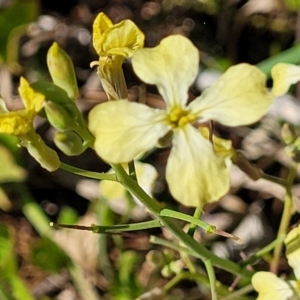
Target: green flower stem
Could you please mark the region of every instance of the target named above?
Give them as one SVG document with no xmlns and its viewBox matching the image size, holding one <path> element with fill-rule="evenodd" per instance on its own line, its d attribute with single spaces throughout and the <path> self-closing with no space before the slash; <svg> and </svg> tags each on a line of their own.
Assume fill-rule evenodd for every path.
<svg viewBox="0 0 300 300">
<path fill-rule="evenodd" d="M 163 288 L 163 289 L 166 295 L 172 288 L 173 288 L 183 280 L 193 280 L 199 283 L 199 284 L 209 286 L 209 281 L 207 278 L 207 276 L 200 273 L 181 272 L 178 274 L 167 283 Z M 219 299 L 226 300 L 233 299 L 246 300 L 250 300 L 248 299 L 250 298 L 242 296 L 246 293 L 246 290 L 243 288 L 238 291 L 234 292 L 229 291 L 228 288 L 218 283 L 217 287 L 217 291 L 218 295 L 223 297 Z M 252 285 L 249 285 L 245 287 L 247 287 L 247 292 L 249 292 L 253 290 Z"/>
<path fill-rule="evenodd" d="M 243 295 L 247 294 L 253 291 L 253 287 L 252 284 L 248 284 L 250 285 L 245 286 L 242 288 L 236 291 L 232 292 L 230 292 L 228 296 L 225 297 L 220 299 L 221 300 L 238 300 L 236 299 L 243 300 L 249 300 L 249 298 L 249 297 L 243 297 Z M 252 298 L 250 298 L 250 299 L 254 299 Z"/>
<path fill-rule="evenodd" d="M 276 183 L 284 187 L 285 189 L 287 185 L 287 180 L 267 174 L 266 174 L 262 172 L 262 174 L 261 178 L 269 181 L 272 182 Z"/>
<path fill-rule="evenodd" d="M 182 230 L 180 226 L 175 223 L 172 218 L 160 216 L 161 206 L 158 202 L 151 198 L 148 194 L 144 192 L 142 188 L 128 175 L 120 164 L 112 164 L 119 182 L 131 193 L 138 198 L 159 221 L 172 232 L 175 237 L 184 244 L 203 261 L 210 259 L 213 265 L 229 272 L 235 275 L 242 276 L 249 278 L 252 273 L 245 269 L 241 269 L 238 265 L 228 260 L 223 259 L 218 257 L 196 241 L 190 236 Z"/>
<path fill-rule="evenodd" d="M 143 222 L 130 224 L 112 225 L 111 226 L 97 225 L 92 224 L 91 226 L 74 225 L 62 224 L 56 224 L 50 223 L 55 227 L 67 228 L 79 230 L 91 231 L 98 234 L 109 234 L 126 232 L 131 231 L 136 231 L 148 229 L 161 227 L 161 223 L 157 220 L 150 220 L 152 221 L 147 221 Z"/>
<path fill-rule="evenodd" d="M 136 181 L 137 181 L 137 177 L 136 172 L 135 163 L 136 162 L 132 161 L 128 163 L 128 171 L 130 172 L 128 172 L 131 177 Z"/>
<path fill-rule="evenodd" d="M 269 244 L 255 253 L 255 254 L 251 256 L 245 260 L 241 261 L 240 266 L 243 267 L 247 266 L 248 265 L 252 265 L 260 258 L 271 252 L 276 246 L 283 243 L 285 237 L 284 236 L 280 236 L 274 240 Z"/>
<path fill-rule="evenodd" d="M 295 64 L 299 64 L 300 62 L 300 58 L 299 54 L 300 50 L 300 44 L 296 44 L 296 45 L 290 48 L 259 63 L 256 66 L 260 69 L 268 75 L 266 76 L 270 76 L 272 67 L 276 64 L 280 62 Z"/>
<path fill-rule="evenodd" d="M 81 126 L 80 124 L 76 123 L 71 129 L 73 130 L 83 139 L 84 143 L 83 143 L 86 148 L 91 147 L 93 147 L 95 139 L 95 138 L 90 132 L 87 128 L 86 126 Z"/>
<path fill-rule="evenodd" d="M 212 225 L 208 224 L 201 220 L 189 215 L 175 211 L 167 209 L 162 209 L 160 212 L 160 216 L 164 217 L 168 217 L 177 219 L 185 221 L 190 223 L 196 226 L 198 226 L 202 228 L 207 232 L 205 233 L 213 233 L 216 231 L 216 227 Z"/>
<path fill-rule="evenodd" d="M 294 179 L 297 173 L 297 163 L 294 163 L 290 170 L 287 181 L 286 194 L 284 204 L 283 212 L 282 216 L 281 221 L 277 235 L 277 239 L 284 239 L 286 235 L 290 222 L 292 214 L 293 208 L 292 190 L 292 186 L 294 181 Z M 274 248 L 273 258 L 271 262 L 270 267 L 271 272 L 275 273 L 276 275 L 283 247 L 283 243 L 279 243 L 281 244 L 276 245 L 275 250 Z"/>
<path fill-rule="evenodd" d="M 199 273 L 181 272 L 180 272 L 166 284 L 163 288 L 163 289 L 166 294 L 173 288 L 183 280 L 193 280 L 198 282 L 199 283 L 204 284 L 208 286 L 209 284 L 207 277 Z"/>
<path fill-rule="evenodd" d="M 102 180 L 117 181 L 115 174 L 103 173 L 101 173 L 89 171 L 75 167 L 69 165 L 64 163 L 61 163 L 60 165 L 60 169 L 82 176 L 89 178 L 97 179 L 98 180 Z"/>
<path fill-rule="evenodd" d="M 188 234 L 191 236 L 193 236 L 197 228 L 197 224 L 193 223 L 190 223 L 189 229 L 188 230 Z M 200 220 L 201 215 L 202 211 L 203 210 L 199 207 L 198 206 L 195 210 L 193 217 L 197 219 L 198 220 Z"/>
<path fill-rule="evenodd" d="M 211 292 L 211 299 L 214 300 L 218 300 L 217 298 L 216 283 L 216 279 L 214 270 L 212 265 L 211 260 L 208 259 L 204 261 L 204 262 L 207 272 L 210 284 Z"/>
</svg>

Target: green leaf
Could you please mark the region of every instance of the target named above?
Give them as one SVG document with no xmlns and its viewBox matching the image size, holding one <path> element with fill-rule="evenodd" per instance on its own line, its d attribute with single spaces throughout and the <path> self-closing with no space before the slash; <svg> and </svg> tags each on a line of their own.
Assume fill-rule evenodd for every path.
<svg viewBox="0 0 300 300">
<path fill-rule="evenodd" d="M 17 182 L 24 181 L 24 180 L 26 176 L 26 172 L 23 168 L 16 164 L 12 155 L 7 148 L 1 145 L 0 146 L 0 158 L 1 156 L 0 165 L 0 183 L 6 182 L 10 182 L 15 181 L 13 182 L 19 181 Z"/>
<path fill-rule="evenodd" d="M 35 20 L 38 14 L 38 0 L 15 0 L 13 1 L 7 1 L 8 5 L 0 9 L 0 41 L 1 39 L 0 48 L 0 64 L 4 62 L 12 62 L 16 61 L 17 57 L 18 49 L 18 43 L 16 43 L 16 39 L 18 39 L 21 33 L 25 33 L 26 28 L 21 26 L 31 22 Z"/>
<path fill-rule="evenodd" d="M 17 260 L 16 255 L 14 249 L 14 245 L 13 230 L 9 227 L 5 225 L 0 225 L 0 279 L 0 284 L 4 283 L 5 289 L 0 291 L 0 295 L 4 295 L 6 297 L 3 299 L 10 299 L 7 294 L 11 295 L 13 300 L 33 300 L 33 298 L 30 294 L 25 286 L 21 280 L 18 276 L 17 271 Z"/>
<path fill-rule="evenodd" d="M 32 251 L 30 257 L 31 263 L 35 265 L 44 270 L 55 273 L 56 272 L 60 272 L 61 269 L 70 266 L 71 262 L 70 258 L 67 255 L 64 251 L 60 248 L 50 239 L 46 237 L 41 238 L 34 246 L 33 244 Z"/>
</svg>

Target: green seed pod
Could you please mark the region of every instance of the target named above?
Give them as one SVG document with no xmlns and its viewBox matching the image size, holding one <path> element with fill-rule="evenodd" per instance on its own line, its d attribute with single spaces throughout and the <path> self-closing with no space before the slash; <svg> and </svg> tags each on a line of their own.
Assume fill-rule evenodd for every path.
<svg viewBox="0 0 300 300">
<path fill-rule="evenodd" d="M 47 55 L 47 63 L 50 74 L 52 79 L 55 84 L 65 90 L 70 98 L 74 100 L 78 94 L 78 88 L 74 68 L 73 64 L 70 58 L 67 54 L 63 49 L 59 47 L 58 43 L 54 42 L 52 46 L 49 49 Z"/>
<path fill-rule="evenodd" d="M 71 124 L 72 124 L 72 120 L 68 113 L 63 107 L 56 103 L 48 100 L 45 106 L 45 110 L 47 117 L 48 120 L 53 127 L 61 131 L 65 131 L 70 130 Z"/>
<path fill-rule="evenodd" d="M 79 155 L 85 151 L 85 147 L 83 147 L 81 138 L 74 132 L 72 131 L 68 131 L 66 132 L 57 132 L 54 138 L 54 141 L 57 147 L 64 153 L 69 156 L 75 156 Z"/>
</svg>

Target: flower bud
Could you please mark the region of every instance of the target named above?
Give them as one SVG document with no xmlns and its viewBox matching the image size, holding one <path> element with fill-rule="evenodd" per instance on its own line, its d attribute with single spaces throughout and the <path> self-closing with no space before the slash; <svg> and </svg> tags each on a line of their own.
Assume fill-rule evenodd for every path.
<svg viewBox="0 0 300 300">
<path fill-rule="evenodd" d="M 50 74 L 52 79 L 55 84 L 65 90 L 71 99 L 75 99 L 78 94 L 78 88 L 74 69 L 73 64 L 70 58 L 67 54 L 63 49 L 59 47 L 58 43 L 54 42 L 48 51 L 47 58 L 47 63 Z"/>
<path fill-rule="evenodd" d="M 293 143 L 286 146 L 285 149 L 284 149 L 288 156 L 290 156 L 294 161 L 299 163 L 300 161 L 300 137 L 298 137 Z"/>
<path fill-rule="evenodd" d="M 159 267 L 163 266 L 164 262 L 164 256 L 162 252 L 160 251 L 154 250 L 150 250 L 146 255 L 146 261 L 152 265 L 154 267 Z"/>
<path fill-rule="evenodd" d="M 30 155 L 38 162 L 39 162 L 41 166 L 51 172 L 56 170 L 58 169 L 60 165 L 60 161 L 58 156 L 56 152 L 52 149 L 47 146 L 44 142 L 39 135 L 34 132 L 33 131 L 30 135 L 30 139 L 24 140 L 22 141 L 21 145 L 25 146 L 27 149 Z"/>
<path fill-rule="evenodd" d="M 66 132 L 57 132 L 54 138 L 54 141 L 57 147 L 64 153 L 69 156 L 74 156 L 79 155 L 85 151 L 85 148 L 83 147 L 81 138 L 74 132 L 72 131 L 68 131 Z"/>
<path fill-rule="evenodd" d="M 282 127 L 281 132 L 281 136 L 286 145 L 293 143 L 296 139 L 296 135 L 294 127 L 292 125 L 285 123 Z"/>
<path fill-rule="evenodd" d="M 53 127 L 61 131 L 65 131 L 70 129 L 72 121 L 72 120 L 67 111 L 60 105 L 56 103 L 48 100 L 45 106 L 45 110 L 47 117 L 48 120 Z"/>
</svg>

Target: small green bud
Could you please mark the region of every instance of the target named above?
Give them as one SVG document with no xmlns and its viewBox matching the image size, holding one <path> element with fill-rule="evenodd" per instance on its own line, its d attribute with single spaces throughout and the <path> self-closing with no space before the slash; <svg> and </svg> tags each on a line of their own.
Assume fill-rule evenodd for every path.
<svg viewBox="0 0 300 300">
<path fill-rule="evenodd" d="M 26 147 L 29 153 L 36 161 L 40 163 L 41 166 L 51 172 L 56 170 L 58 169 L 60 165 L 60 161 L 58 156 L 56 152 L 52 149 L 47 146 L 44 142 L 39 135 L 33 131 L 29 133 L 28 132 L 27 138 L 22 140 L 21 145 Z"/>
<path fill-rule="evenodd" d="M 175 273 L 173 274 L 178 274 L 183 270 L 184 266 L 184 262 L 180 259 L 179 260 L 173 261 L 170 263 L 170 269 Z"/>
<path fill-rule="evenodd" d="M 54 141 L 57 147 L 64 153 L 69 156 L 74 156 L 79 155 L 85 151 L 85 147 L 83 147 L 81 138 L 74 132 L 72 131 L 68 131 L 66 132 L 57 132 L 54 138 Z"/>
<path fill-rule="evenodd" d="M 67 111 L 60 105 L 56 103 L 51 101 L 47 101 L 45 106 L 45 110 L 47 117 L 48 120 L 53 127 L 61 131 L 65 131 L 70 129 L 72 121 L 72 120 Z"/>
<path fill-rule="evenodd" d="M 162 252 L 160 251 L 154 250 L 150 250 L 146 255 L 146 261 L 150 264 L 155 267 L 159 267 L 163 266 L 164 262 L 164 256 Z"/>
<path fill-rule="evenodd" d="M 169 277 L 173 276 L 174 273 L 173 272 L 171 269 L 169 264 L 165 265 L 161 271 L 161 275 L 165 278 L 171 278 Z"/>
<path fill-rule="evenodd" d="M 50 74 L 52 79 L 55 84 L 65 90 L 70 98 L 74 100 L 78 94 L 78 88 L 73 64 L 70 58 L 67 54 L 63 49 L 59 47 L 58 43 L 54 42 L 52 46 L 49 49 L 47 55 L 47 63 Z"/>
<path fill-rule="evenodd" d="M 287 154 L 287 155 L 291 157 L 294 161 L 299 163 L 300 161 L 300 137 L 298 137 L 293 143 L 288 145 L 285 147 L 285 151 Z"/>
<path fill-rule="evenodd" d="M 281 136 L 284 142 L 288 145 L 292 143 L 296 140 L 296 135 L 294 127 L 292 125 L 285 123 L 282 127 L 281 132 Z"/>
</svg>

